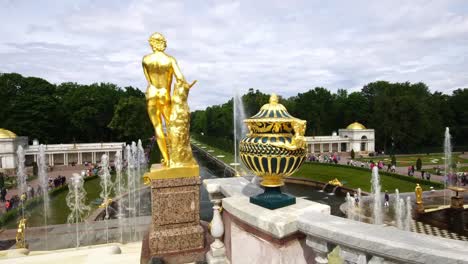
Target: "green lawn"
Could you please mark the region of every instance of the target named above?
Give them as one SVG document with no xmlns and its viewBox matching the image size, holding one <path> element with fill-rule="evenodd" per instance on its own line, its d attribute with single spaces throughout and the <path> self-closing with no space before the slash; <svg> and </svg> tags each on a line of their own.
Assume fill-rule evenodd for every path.
<svg viewBox="0 0 468 264">
<path fill-rule="evenodd" d="M 346 166 L 334 165 L 328 165 L 317 163 L 305 163 L 292 177 L 308 178 L 314 180 L 322 182 L 327 182 L 336 178 L 346 186 L 355 189 L 360 188 L 364 191 L 371 192 L 371 171 Z M 408 178 L 408 180 L 401 179 L 398 177 L 394 177 L 383 174 L 381 176 L 382 191 L 387 190 L 392 193 L 398 188 L 400 192 L 410 192 L 414 191 L 416 184 L 415 182 L 419 182 L 423 190 L 429 190 L 430 185 L 437 189 L 437 183 L 432 184 L 426 181 L 421 181 L 414 178 Z M 408 176 L 399 176 L 403 178 Z"/>
<path fill-rule="evenodd" d="M 212 156 L 216 157 L 221 160 L 228 164 L 234 162 L 234 157 L 233 153 L 230 153 L 215 147 L 208 145 L 193 138 L 191 138 L 191 143 L 196 145 L 196 146 L 201 148 L 206 151 L 208 151 Z M 225 156 L 223 157 L 217 157 L 218 156 Z M 212 153 L 211 151 L 212 149 Z"/>
<path fill-rule="evenodd" d="M 416 165 L 417 158 L 421 158 L 423 165 L 444 165 L 444 156 L 443 152 L 438 154 L 432 154 L 428 155 L 424 154 L 406 155 L 397 155 L 396 158 L 398 167 L 403 167 L 412 165 Z M 379 156 L 377 157 L 373 157 L 359 158 L 356 160 L 364 161 L 368 161 L 372 160 L 375 161 L 382 160 L 386 163 L 389 163 L 391 160 L 390 156 Z M 459 157 L 460 153 L 453 153 L 452 158 L 453 162 L 468 163 L 468 159 L 466 159 Z"/>
</svg>

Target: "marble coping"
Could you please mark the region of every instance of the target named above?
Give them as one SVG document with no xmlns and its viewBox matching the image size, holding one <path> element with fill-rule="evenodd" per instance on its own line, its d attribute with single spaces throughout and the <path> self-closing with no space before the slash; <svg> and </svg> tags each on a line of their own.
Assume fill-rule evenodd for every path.
<svg viewBox="0 0 468 264">
<path fill-rule="evenodd" d="M 375 225 L 354 221 L 330 215 L 319 213 L 315 210 L 306 210 L 302 215 L 298 217 L 298 229 L 302 232 L 315 239 L 321 239 L 328 242 L 358 251 L 406 263 L 468 263 L 468 242 L 458 241 L 411 232 L 401 230 L 391 226 Z"/>
<path fill-rule="evenodd" d="M 225 197 L 238 196 L 246 196 L 248 197 L 263 193 L 263 189 L 242 177 L 230 177 L 226 178 L 222 178 L 208 179 L 203 180 L 203 184 L 209 194 L 222 193 Z"/>
<path fill-rule="evenodd" d="M 222 205 L 225 210 L 243 222 L 278 239 L 281 239 L 298 231 L 297 221 L 299 216 L 303 214 L 306 210 L 314 211 L 319 214 L 330 214 L 330 206 L 310 201 L 300 198 L 296 198 L 296 204 L 273 210 L 267 209 L 251 203 L 248 196 L 233 196 L 222 200 Z"/>
<path fill-rule="evenodd" d="M 207 179 L 202 182 L 210 195 L 217 193 L 222 193 L 226 198 L 222 199 L 222 205 L 225 210 L 240 220 L 253 227 L 270 235 L 275 238 L 280 239 L 292 234 L 298 231 L 297 224 L 298 218 L 306 209 L 322 213 L 330 214 L 330 207 L 327 205 L 307 200 L 300 198 L 296 198 L 296 204 L 273 210 L 267 209 L 250 203 L 249 198 L 251 196 L 263 193 L 263 189 L 244 178 L 240 177 L 233 177 L 229 178 Z"/>
</svg>

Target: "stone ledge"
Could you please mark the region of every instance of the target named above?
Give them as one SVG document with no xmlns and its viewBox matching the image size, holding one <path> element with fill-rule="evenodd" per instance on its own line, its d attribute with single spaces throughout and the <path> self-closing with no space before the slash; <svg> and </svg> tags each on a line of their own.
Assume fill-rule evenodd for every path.
<svg viewBox="0 0 468 264">
<path fill-rule="evenodd" d="M 238 196 L 248 196 L 248 197 L 263 193 L 263 189 L 251 183 L 243 177 L 232 177 L 228 178 L 208 179 L 202 181 L 208 193 L 212 194 L 221 192 L 225 197 Z"/>
<path fill-rule="evenodd" d="M 245 223 L 271 235 L 275 238 L 280 239 L 292 234 L 298 231 L 297 223 L 298 217 L 304 213 L 304 211 L 309 210 L 313 211 L 319 214 L 330 214 L 330 206 L 298 198 L 296 200 L 296 204 L 274 210 L 270 210 L 256 205 L 249 202 L 249 197 L 245 196 L 233 196 L 228 198 L 224 198 L 222 203 L 224 209 L 237 218 Z"/>
<path fill-rule="evenodd" d="M 455 263 L 468 263 L 468 242 L 457 241 L 400 230 L 394 227 L 375 225 L 354 221 L 334 216 L 319 213 L 313 210 L 308 210 L 298 218 L 298 229 L 309 236 L 362 252 L 373 255 L 382 257 L 386 259 L 407 263 L 442 263 L 446 264 Z"/>
</svg>

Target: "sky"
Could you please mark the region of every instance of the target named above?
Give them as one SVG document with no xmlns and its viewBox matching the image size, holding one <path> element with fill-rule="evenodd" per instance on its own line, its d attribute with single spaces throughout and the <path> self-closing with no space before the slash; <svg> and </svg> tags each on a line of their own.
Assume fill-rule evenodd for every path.
<svg viewBox="0 0 468 264">
<path fill-rule="evenodd" d="M 166 36 L 168 46 L 165 52 L 175 57 L 187 81 L 199 80 L 192 90 L 188 101 L 192 110 L 226 102 L 235 92 L 244 93 L 251 87 L 266 93 L 276 92 L 286 98 L 319 86 L 335 92 L 338 88 L 357 92 L 367 83 L 379 80 L 395 82 L 425 82 L 431 90 L 450 94 L 454 89 L 468 87 L 468 2 L 464 0 L 442 1 L 435 0 L 325 1 L 321 0 L 297 1 L 173 1 L 129 1 L 96 1 L 84 0 L 54 1 L 0 0 L 0 72 L 16 72 L 26 76 L 40 77 L 54 83 L 71 82 L 86 84 L 97 82 L 111 82 L 123 87 L 132 85 L 146 91 L 147 83 L 142 71 L 141 58 L 151 52 L 147 39 L 154 32 L 159 32 Z"/>
</svg>

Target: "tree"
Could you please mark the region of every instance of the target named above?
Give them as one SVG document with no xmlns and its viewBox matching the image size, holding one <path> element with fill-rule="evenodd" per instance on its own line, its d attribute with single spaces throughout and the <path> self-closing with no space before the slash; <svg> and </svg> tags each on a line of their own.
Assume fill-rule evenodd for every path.
<svg viewBox="0 0 468 264">
<path fill-rule="evenodd" d="M 396 166 L 397 162 L 396 160 L 396 156 L 393 154 L 392 153 L 391 160 L 391 164 L 395 166 Z"/>
<path fill-rule="evenodd" d="M 112 119 L 109 123 L 108 127 L 118 135 L 120 140 L 130 141 L 138 139 L 149 139 L 154 133 L 153 128 L 147 112 L 145 98 L 134 97 L 133 96 L 125 98 L 121 98 L 115 108 Z"/>
<path fill-rule="evenodd" d="M 416 169 L 417 171 L 421 171 L 422 167 L 422 162 L 421 158 L 418 158 L 416 162 Z"/>
</svg>

